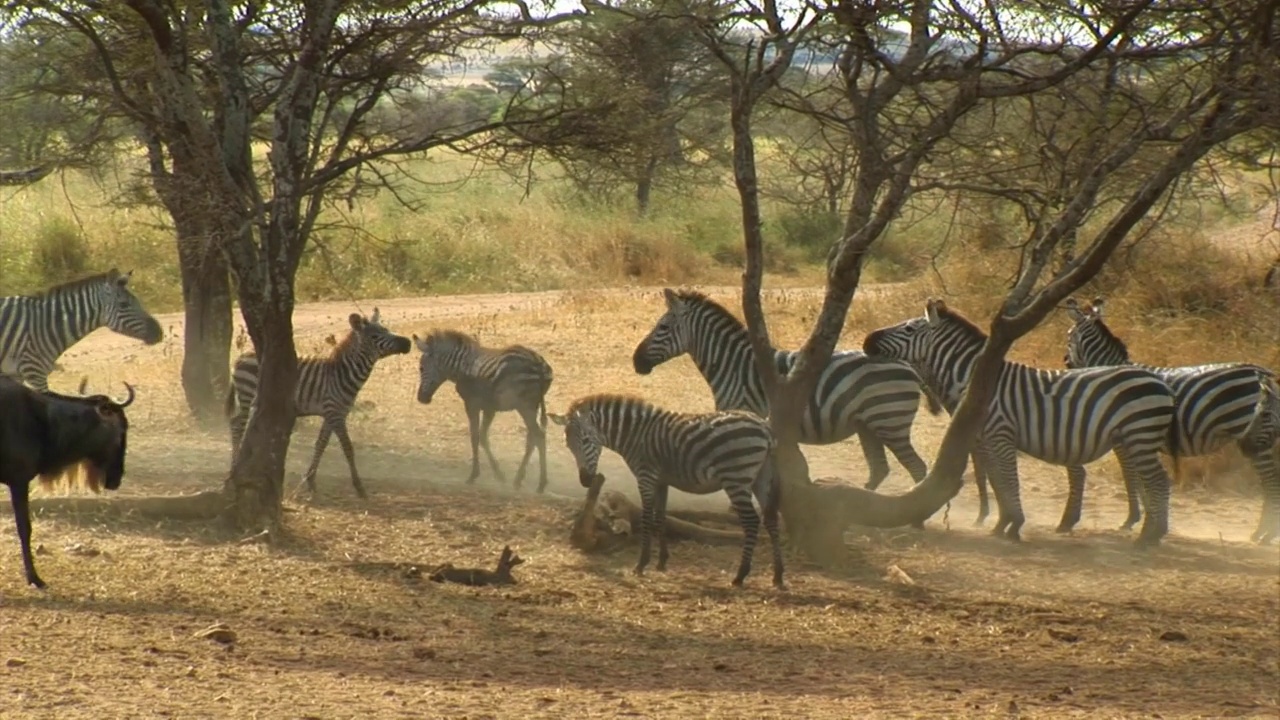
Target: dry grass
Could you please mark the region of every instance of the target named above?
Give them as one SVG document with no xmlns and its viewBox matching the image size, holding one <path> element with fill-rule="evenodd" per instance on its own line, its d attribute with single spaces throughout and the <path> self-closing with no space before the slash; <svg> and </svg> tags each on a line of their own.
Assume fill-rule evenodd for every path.
<svg viewBox="0 0 1280 720">
<path fill-rule="evenodd" d="M 1277 550 L 1240 543 L 1257 521 L 1257 499 L 1189 489 L 1174 496 L 1173 535 L 1159 551 L 1138 555 L 1114 528 L 1125 514 L 1116 471 L 1105 462 L 1092 466 L 1084 521 L 1075 537 L 1051 534 L 1066 495 L 1063 471 L 1025 459 L 1022 465 L 1029 519 L 1028 542 L 1017 548 L 967 527 L 977 508 L 969 488 L 922 534 L 903 531 L 856 538 L 845 570 L 821 573 L 789 554 L 790 593 L 774 593 L 759 565 L 742 592 L 729 590 L 737 549 L 675 544 L 669 572 L 633 578 L 634 548 L 604 559 L 571 552 L 566 539 L 582 493 L 563 443 L 551 436 L 551 495 L 540 497 L 496 487 L 486 471 L 474 488 L 460 485 L 469 465 L 464 416 L 458 399 L 446 391 L 428 408 L 415 403 L 416 354 L 387 360 L 374 374 L 350 423 L 371 501 L 356 501 L 339 451 L 331 446 L 321 469 L 319 498 L 290 504 L 289 536 L 275 544 L 245 543 L 205 525 L 64 513 L 36 518 L 46 594 L 23 589 L 13 536 L 0 539 L 0 668 L 10 692 L 0 716 L 78 718 L 164 715 L 187 717 L 1013 717 L 1274 717 L 1280 709 L 1280 654 L 1273 624 L 1280 611 Z M 712 400 L 690 363 L 682 359 L 641 378 L 630 370 L 630 351 L 662 311 L 657 289 L 376 300 L 390 328 L 408 335 L 438 325 L 466 328 L 488 343 L 524 342 L 544 353 L 557 372 L 548 400 L 552 411 L 591 391 L 635 391 L 674 407 L 705 410 Z M 192 430 L 182 410 L 177 342 L 151 348 L 102 331 L 69 352 L 52 385 L 71 389 L 86 372 L 97 389 L 125 379 L 139 384 L 124 498 L 216 488 L 227 465 L 228 439 Z M 403 572 L 407 565 L 487 565 L 508 542 L 526 559 L 513 588 L 481 589 L 437 585 Z M 920 312 L 925 287 L 915 284 L 869 289 L 859 297 L 843 345 L 854 345 L 870 327 Z M 766 306 L 781 344 L 796 344 L 821 301 L 817 290 L 769 292 Z M 299 307 L 296 322 L 304 350 L 344 327 L 347 302 Z M 861 482 L 867 472 L 855 443 L 806 450 L 817 473 Z M 1016 349 L 1018 357 L 1052 365 L 1066 321 L 1058 317 Z M 505 467 L 513 470 L 523 444 L 522 422 L 508 414 L 494 424 L 494 446 Z M 315 421 L 303 421 L 296 436 L 288 487 L 294 488 L 314 441 Z M 917 446 L 931 458 L 945 423 L 921 412 L 915 431 Z M 602 469 L 613 488 L 635 495 L 624 467 L 612 456 Z M 237 635 L 230 646 L 192 635 L 219 621 Z M 725 510 L 726 498 L 676 495 L 672 504 Z M 885 491 L 902 492 L 910 480 L 896 465 Z M 954 298 L 956 307 L 982 307 L 981 297 Z M 1137 324 L 1117 308 L 1118 331 Z M 706 288 L 715 298 L 734 300 L 726 288 Z"/>
</svg>

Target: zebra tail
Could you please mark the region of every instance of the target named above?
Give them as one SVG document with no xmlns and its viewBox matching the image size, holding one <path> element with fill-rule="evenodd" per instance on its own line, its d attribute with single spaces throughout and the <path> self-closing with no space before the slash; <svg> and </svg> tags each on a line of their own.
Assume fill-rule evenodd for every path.
<svg viewBox="0 0 1280 720">
<path fill-rule="evenodd" d="M 231 381 L 228 385 L 224 402 L 224 416 L 228 419 L 234 416 L 237 409 L 237 399 L 235 391 L 235 383 Z"/>
<path fill-rule="evenodd" d="M 921 382 L 920 386 L 923 394 L 927 402 L 927 409 L 931 416 L 938 416 L 943 412 L 944 408 L 937 396 L 927 383 Z"/>
</svg>

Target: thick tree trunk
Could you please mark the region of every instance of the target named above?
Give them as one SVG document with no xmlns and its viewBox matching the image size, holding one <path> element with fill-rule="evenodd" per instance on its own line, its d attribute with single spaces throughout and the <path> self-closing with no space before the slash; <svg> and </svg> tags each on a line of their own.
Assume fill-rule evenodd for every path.
<svg viewBox="0 0 1280 720">
<path fill-rule="evenodd" d="M 658 161 L 656 157 L 651 156 L 636 183 L 635 193 L 636 207 L 638 216 L 644 217 L 648 215 L 651 205 L 651 197 Z"/>
<path fill-rule="evenodd" d="M 282 295 L 277 285 L 270 302 L 250 297 L 242 290 L 241 302 L 247 325 L 260 360 L 258 393 L 246 429 L 242 446 L 233 463 L 226 487 L 232 522 L 243 531 L 278 530 L 282 511 L 286 457 L 295 421 L 294 393 L 297 377 L 297 359 L 293 336 L 292 317 L 293 301 L 288 286 Z"/>
<path fill-rule="evenodd" d="M 230 280 L 225 255 L 221 251 L 209 252 L 207 241 L 193 242 L 190 236 L 185 237 L 179 222 L 179 251 L 185 316 L 182 382 L 188 406 L 194 416 L 206 427 L 219 427 L 225 424 L 222 414 L 223 398 L 229 382 L 229 356 L 233 330 Z"/>
</svg>

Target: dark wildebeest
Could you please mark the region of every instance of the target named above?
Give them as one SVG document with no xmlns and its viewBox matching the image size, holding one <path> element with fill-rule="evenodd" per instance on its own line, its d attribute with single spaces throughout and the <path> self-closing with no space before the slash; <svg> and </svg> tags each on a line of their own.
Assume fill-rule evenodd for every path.
<svg viewBox="0 0 1280 720">
<path fill-rule="evenodd" d="M 32 390 L 9 376 L 0 376 L 0 482 L 9 488 L 28 584 L 42 589 L 47 586 L 35 570 L 30 546 L 31 524 L 28 499 L 31 481 L 38 477 L 42 485 L 48 486 L 61 478 L 98 492 L 102 486 L 113 491 L 120 486 L 124 470 L 128 422 L 124 411 L 133 401 L 135 392 L 126 382 L 129 396 L 121 402 L 103 395 L 80 397 Z"/>
</svg>

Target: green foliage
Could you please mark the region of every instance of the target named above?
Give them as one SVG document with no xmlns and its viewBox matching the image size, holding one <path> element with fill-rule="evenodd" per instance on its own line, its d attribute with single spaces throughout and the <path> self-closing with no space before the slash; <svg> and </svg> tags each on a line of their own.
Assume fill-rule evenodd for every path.
<svg viewBox="0 0 1280 720">
<path fill-rule="evenodd" d="M 78 226 L 63 217 L 54 217 L 42 222 L 33 235 L 33 261 L 35 268 L 46 285 L 54 284 L 70 278 L 86 274 L 90 269 L 91 254 L 88 242 Z"/>
</svg>

